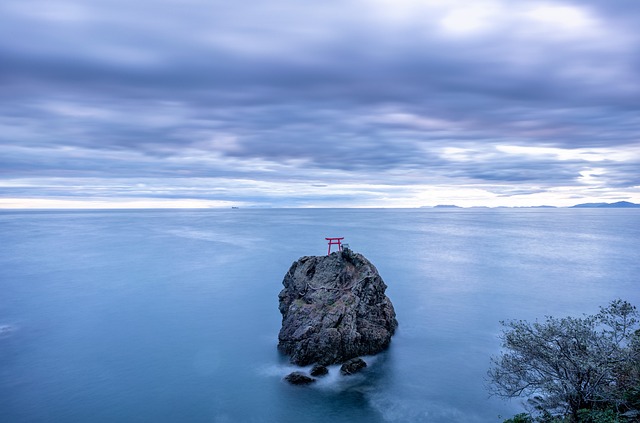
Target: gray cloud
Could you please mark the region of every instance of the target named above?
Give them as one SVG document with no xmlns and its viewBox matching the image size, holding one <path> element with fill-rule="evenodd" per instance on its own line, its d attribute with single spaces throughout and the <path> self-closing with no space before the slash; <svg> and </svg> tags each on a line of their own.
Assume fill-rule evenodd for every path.
<svg viewBox="0 0 640 423">
<path fill-rule="evenodd" d="M 0 163 L 2 180 L 66 178 L 69 189 L 53 190 L 35 185 L 18 193 L 12 188 L 2 192 L 4 197 L 91 196 L 98 194 L 73 182 L 87 178 L 161 178 L 168 187 L 191 178 L 230 178 L 286 184 L 292 181 L 327 187 L 315 193 L 288 193 L 294 204 L 316 204 L 361 198 L 330 194 L 332 184 L 348 181 L 404 187 L 408 196 L 416 185 L 483 187 L 487 183 L 512 186 L 485 191 L 523 197 L 521 193 L 542 194 L 554 187 L 601 195 L 605 188 L 637 198 L 640 154 L 640 70 L 638 66 L 640 7 L 635 2 L 573 1 L 480 2 L 469 8 L 462 1 L 422 2 L 417 0 L 331 1 L 312 5 L 286 0 L 264 2 L 142 1 L 9 0 L 0 4 Z M 265 191 L 247 194 L 247 202 L 283 204 Z M 165 196 L 160 192 L 113 190 L 113 196 Z M 210 197 L 185 190 L 177 198 L 222 198 L 220 193 Z M 541 150 L 508 150 L 502 146 L 537 148 Z"/>
</svg>

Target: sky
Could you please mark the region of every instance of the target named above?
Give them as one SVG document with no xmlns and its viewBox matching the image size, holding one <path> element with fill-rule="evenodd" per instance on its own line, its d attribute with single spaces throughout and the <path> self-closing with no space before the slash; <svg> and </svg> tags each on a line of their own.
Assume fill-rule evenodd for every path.
<svg viewBox="0 0 640 423">
<path fill-rule="evenodd" d="M 453 204 L 460 206 L 567 206 L 588 202 L 640 201 L 640 3 L 636 0 L 328 0 L 308 2 L 297 0 L 3 0 L 0 4 L 0 208 L 261 207 L 417 207 Z"/>
</svg>

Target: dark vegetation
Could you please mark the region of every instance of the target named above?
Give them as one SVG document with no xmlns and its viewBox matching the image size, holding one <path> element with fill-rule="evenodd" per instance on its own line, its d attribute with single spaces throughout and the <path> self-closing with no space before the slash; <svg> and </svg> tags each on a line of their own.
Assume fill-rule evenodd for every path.
<svg viewBox="0 0 640 423">
<path fill-rule="evenodd" d="M 580 318 L 567 317 L 563 318 L 546 317 L 544 322 L 511 321 L 502 323 L 504 327 L 502 338 L 504 349 L 500 356 L 492 357 L 492 365 L 488 373 L 490 394 L 505 398 L 523 397 L 526 401 L 528 413 L 521 413 L 509 419 L 503 423 L 613 423 L 640 422 L 640 332 L 637 309 L 626 301 L 615 300 L 594 315 L 586 315 Z"/>
</svg>

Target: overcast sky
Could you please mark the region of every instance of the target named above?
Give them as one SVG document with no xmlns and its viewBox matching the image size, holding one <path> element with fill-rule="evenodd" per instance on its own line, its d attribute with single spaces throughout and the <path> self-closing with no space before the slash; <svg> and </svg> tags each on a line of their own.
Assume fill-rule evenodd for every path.
<svg viewBox="0 0 640 423">
<path fill-rule="evenodd" d="M 636 0 L 571 1 L 483 0 L 265 0 L 1 0 L 0 5 L 0 207 L 411 207 L 447 204 L 488 206 L 569 205 L 585 202 L 640 201 L 640 2 Z"/>
</svg>

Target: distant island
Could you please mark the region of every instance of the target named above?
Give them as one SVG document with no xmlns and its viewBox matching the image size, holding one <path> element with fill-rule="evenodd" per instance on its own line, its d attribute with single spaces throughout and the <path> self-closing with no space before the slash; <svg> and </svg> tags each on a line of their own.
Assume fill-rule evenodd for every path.
<svg viewBox="0 0 640 423">
<path fill-rule="evenodd" d="M 437 205 L 433 208 L 461 208 L 460 206 L 452 205 Z"/>
<path fill-rule="evenodd" d="M 588 203 L 578 204 L 571 207 L 573 208 L 640 208 L 640 204 L 633 203 L 625 201 L 620 201 L 613 203 Z"/>
<path fill-rule="evenodd" d="M 423 206 L 419 208 L 445 209 L 461 209 L 468 208 L 472 209 L 503 208 L 515 208 L 519 209 L 536 208 L 612 208 L 640 208 L 640 204 L 624 201 L 619 201 L 612 203 L 582 203 L 567 207 L 559 207 L 547 205 L 533 206 L 498 206 L 494 207 L 480 206 L 465 207 L 449 204 L 445 204 L 433 206 Z"/>
</svg>

